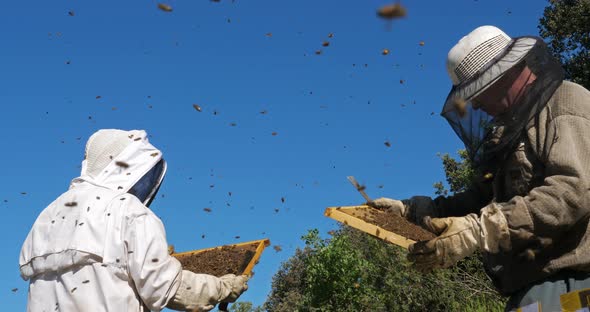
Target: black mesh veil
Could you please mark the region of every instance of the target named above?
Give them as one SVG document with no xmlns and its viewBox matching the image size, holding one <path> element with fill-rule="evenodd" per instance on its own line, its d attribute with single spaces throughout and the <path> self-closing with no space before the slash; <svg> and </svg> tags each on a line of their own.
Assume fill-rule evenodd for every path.
<svg viewBox="0 0 590 312">
<path fill-rule="evenodd" d="M 447 98 L 441 114 L 449 123 L 459 137 L 463 141 L 472 161 L 477 167 L 495 162 L 500 157 L 504 157 L 516 144 L 530 120 L 544 108 L 547 102 L 562 82 L 564 75 L 560 63 L 551 55 L 542 39 L 535 37 L 520 37 L 512 40 L 509 46 L 499 56 L 492 60 L 470 79 L 458 85 L 453 87 Z M 517 65 L 527 66 L 536 77 L 533 83 L 528 86 L 520 100 L 500 115 L 494 117 L 479 109 L 473 107 L 472 100 L 501 78 L 504 74 Z"/>
<path fill-rule="evenodd" d="M 167 165 L 163 158 L 158 163 L 139 180 L 128 192 L 129 193 L 136 196 L 143 204 L 149 207 L 157 192 L 162 182 L 165 175 Z"/>
</svg>

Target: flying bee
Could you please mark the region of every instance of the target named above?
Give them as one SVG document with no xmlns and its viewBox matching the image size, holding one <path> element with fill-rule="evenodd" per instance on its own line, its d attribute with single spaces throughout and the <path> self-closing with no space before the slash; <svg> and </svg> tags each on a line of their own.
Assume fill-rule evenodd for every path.
<svg viewBox="0 0 590 312">
<path fill-rule="evenodd" d="M 455 109 L 455 110 L 459 116 L 459 117 L 463 118 L 467 113 L 467 104 L 465 100 L 461 98 L 457 98 L 453 100 L 453 105 Z"/>
<path fill-rule="evenodd" d="M 323 47 L 327 47 L 331 44 L 327 41 L 324 41 L 322 44 Z"/>
<path fill-rule="evenodd" d="M 382 51 L 382 55 L 388 55 L 390 52 L 390 50 L 388 49 L 383 49 Z"/>
<path fill-rule="evenodd" d="M 129 168 L 129 164 L 125 163 L 127 162 L 120 161 L 116 161 L 115 164 L 120 167 L 124 169 L 125 169 Z"/>
<path fill-rule="evenodd" d="M 66 202 L 64 205 L 64 206 L 69 207 L 75 207 L 77 206 L 77 202 Z"/>
<path fill-rule="evenodd" d="M 380 17 L 386 19 L 392 19 L 405 17 L 407 13 L 405 7 L 404 7 L 399 3 L 395 3 L 393 4 L 385 5 L 378 9 L 377 14 Z"/>
<path fill-rule="evenodd" d="M 172 7 L 168 5 L 163 3 L 159 3 L 158 6 L 159 9 L 165 12 L 171 12 L 173 11 Z"/>
<path fill-rule="evenodd" d="M 193 108 L 199 112 L 203 111 L 202 110 L 200 106 L 196 104 L 193 104 Z"/>
</svg>

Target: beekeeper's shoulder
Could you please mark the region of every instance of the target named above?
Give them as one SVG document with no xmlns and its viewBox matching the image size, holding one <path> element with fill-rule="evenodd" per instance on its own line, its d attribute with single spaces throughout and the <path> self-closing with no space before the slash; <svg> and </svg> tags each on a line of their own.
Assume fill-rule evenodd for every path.
<svg viewBox="0 0 590 312">
<path fill-rule="evenodd" d="M 144 216 L 156 217 L 154 213 L 147 207 L 136 197 L 132 194 L 124 193 L 115 196 L 111 201 L 110 205 L 112 209 L 119 209 L 119 215 L 129 220 Z"/>
<path fill-rule="evenodd" d="M 582 86 L 576 83 L 568 81 L 563 81 L 562 85 L 557 89 L 549 101 L 547 106 L 550 108 L 550 116 L 554 119 L 559 116 L 575 116 L 585 118 L 590 120 L 590 92 Z"/>
</svg>

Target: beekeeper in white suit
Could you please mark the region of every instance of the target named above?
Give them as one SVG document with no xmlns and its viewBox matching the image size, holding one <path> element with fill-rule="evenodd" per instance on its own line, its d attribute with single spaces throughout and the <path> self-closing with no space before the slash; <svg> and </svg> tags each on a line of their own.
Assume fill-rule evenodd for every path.
<svg viewBox="0 0 590 312">
<path fill-rule="evenodd" d="M 162 222 L 148 207 L 155 196 L 166 172 L 166 165 L 161 152 L 149 143 L 146 132 L 138 130 L 126 131 L 109 129 L 96 132 L 88 140 L 80 177 L 73 179 L 69 190 L 57 198 L 40 214 L 23 244 L 19 260 L 21 276 L 30 281 L 27 311 L 159 311 L 166 307 L 184 311 L 210 311 L 218 302 L 234 302 L 247 288 L 247 276 L 227 275 L 219 278 L 211 275 L 197 274 L 182 269 L 181 264 L 168 254 L 166 236 Z"/>
</svg>

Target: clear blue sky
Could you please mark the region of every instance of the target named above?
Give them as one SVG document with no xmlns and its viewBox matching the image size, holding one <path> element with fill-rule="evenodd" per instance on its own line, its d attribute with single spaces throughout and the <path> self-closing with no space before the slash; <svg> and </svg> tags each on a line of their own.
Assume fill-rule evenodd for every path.
<svg viewBox="0 0 590 312">
<path fill-rule="evenodd" d="M 327 206 L 360 204 L 363 200 L 345 178 L 350 174 L 366 185 L 369 196 L 403 198 L 416 194 L 433 195 L 432 183 L 445 179 L 437 152 L 454 152 L 463 146 L 439 113 L 451 84 L 445 69 L 446 53 L 459 39 L 477 26 L 488 24 L 499 26 L 512 36 L 538 34 L 537 23 L 547 2 L 538 0 L 402 1 L 408 10 L 407 18 L 389 23 L 376 17 L 376 9 L 388 1 L 278 0 L 222 0 L 218 3 L 205 0 L 165 0 L 175 11 L 168 13 L 158 10 L 155 1 L 62 1 L 21 0 L 5 3 L 0 13 L 2 41 L 0 64 L 0 131 L 2 174 L 0 243 L 4 250 L 0 259 L 0 298 L 4 311 L 24 311 L 28 284 L 19 278 L 18 257 L 21 245 L 37 215 L 56 197 L 67 189 L 69 181 L 78 175 L 86 139 L 99 128 L 146 129 L 169 163 L 169 174 L 152 208 L 165 224 L 169 241 L 182 251 L 264 238 L 283 248 L 280 253 L 270 248 L 265 251 L 243 300 L 263 303 L 269 291 L 273 274 L 301 243 L 300 236 L 315 227 L 324 235 L 338 226 L 322 214 Z M 200 104 L 203 112 L 197 112 L 191 104 Z M 385 47 L 391 51 L 386 57 L 380 53 Z"/>
</svg>

